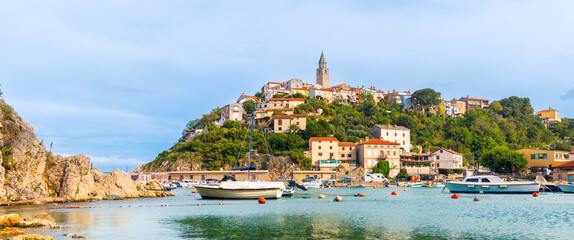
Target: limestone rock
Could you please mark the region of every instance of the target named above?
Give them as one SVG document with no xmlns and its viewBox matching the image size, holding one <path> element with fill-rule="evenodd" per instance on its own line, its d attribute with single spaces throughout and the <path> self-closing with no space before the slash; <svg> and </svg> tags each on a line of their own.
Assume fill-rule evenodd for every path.
<svg viewBox="0 0 574 240">
<path fill-rule="evenodd" d="M 9 239 L 14 240 L 54 240 L 54 238 L 50 237 L 48 237 L 36 234 L 32 234 L 28 235 L 20 235 Z"/>
<path fill-rule="evenodd" d="M 19 235 L 24 234 L 26 233 L 22 230 L 18 228 L 7 227 L 0 231 L 0 235 Z"/>
<path fill-rule="evenodd" d="M 55 225 L 55 221 L 53 221 L 42 219 L 31 219 L 33 220 L 28 220 L 16 222 L 14 225 L 18 227 L 27 228 L 35 227 L 39 227 L 46 226 Z"/>
<path fill-rule="evenodd" d="M 9 214 L 0 217 L 0 226 L 5 227 L 14 226 L 14 224 L 20 221 L 24 221 L 23 220 L 18 214 Z"/>
</svg>

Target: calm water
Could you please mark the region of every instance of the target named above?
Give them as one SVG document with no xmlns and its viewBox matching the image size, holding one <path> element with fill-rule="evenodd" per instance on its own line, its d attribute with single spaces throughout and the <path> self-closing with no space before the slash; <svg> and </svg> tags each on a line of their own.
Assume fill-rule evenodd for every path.
<svg viewBox="0 0 574 240">
<path fill-rule="evenodd" d="M 75 233 L 91 239 L 273 239 L 281 238 L 296 239 L 510 239 L 571 239 L 574 234 L 574 194 L 542 193 L 536 199 L 530 195 L 479 195 L 481 201 L 473 202 L 475 194 L 461 194 L 459 199 L 450 199 L 451 194 L 447 190 L 427 188 L 407 188 L 405 193 L 402 188 L 335 188 L 307 191 L 293 197 L 267 201 L 263 206 L 255 200 L 202 200 L 198 194 L 192 194 L 190 189 L 174 189 L 175 197 L 63 204 L 59 206 L 89 206 L 94 208 L 58 210 L 41 210 L 37 208 L 50 206 L 21 206 L 0 208 L 0 214 L 17 213 L 24 217 L 47 211 L 61 224 L 72 227 L 67 229 L 29 229 L 26 233 L 38 233 L 58 239 L 71 239 L 61 236 L 66 233 Z M 337 193 L 343 196 L 343 202 L 330 202 Z M 368 197 L 352 197 L 358 193 L 363 193 Z M 319 199 L 318 194 L 324 194 L 327 198 Z M 396 191 L 399 195 L 391 196 L 391 191 Z"/>
</svg>

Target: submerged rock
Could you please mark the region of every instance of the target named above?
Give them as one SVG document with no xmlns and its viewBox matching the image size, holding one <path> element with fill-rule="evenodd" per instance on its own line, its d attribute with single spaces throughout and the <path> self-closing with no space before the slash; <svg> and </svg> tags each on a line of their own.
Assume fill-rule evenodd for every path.
<svg viewBox="0 0 574 240">
<path fill-rule="evenodd" d="M 50 237 L 43 236 L 38 234 L 32 234 L 28 235 L 20 235 L 9 239 L 12 240 L 54 240 L 54 238 Z"/>
<path fill-rule="evenodd" d="M 87 237 L 75 234 L 73 234 L 67 233 L 69 234 L 65 234 L 63 235 L 67 237 L 76 238 L 84 239 Z"/>
<path fill-rule="evenodd" d="M 0 235 L 18 235 L 25 234 L 25 232 L 19 228 L 7 227 L 6 228 L 1 231 L 0 230 Z"/>
</svg>

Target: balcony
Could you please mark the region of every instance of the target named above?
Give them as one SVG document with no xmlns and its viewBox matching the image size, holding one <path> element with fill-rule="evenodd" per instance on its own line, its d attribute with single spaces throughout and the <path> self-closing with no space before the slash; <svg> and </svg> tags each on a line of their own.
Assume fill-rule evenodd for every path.
<svg viewBox="0 0 574 240">
<path fill-rule="evenodd" d="M 319 167 L 336 167 L 340 165 L 341 163 L 341 161 L 339 160 L 320 160 L 319 163 Z"/>
</svg>

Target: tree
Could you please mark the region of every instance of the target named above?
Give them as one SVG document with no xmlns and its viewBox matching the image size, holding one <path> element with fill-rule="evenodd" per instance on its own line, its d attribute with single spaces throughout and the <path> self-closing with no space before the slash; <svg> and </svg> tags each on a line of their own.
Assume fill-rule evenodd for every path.
<svg viewBox="0 0 574 240">
<path fill-rule="evenodd" d="M 501 172 L 508 173 L 513 172 L 520 171 L 526 168 L 528 162 L 524 155 L 518 152 L 511 150 L 506 147 L 499 146 L 492 149 L 484 154 L 480 158 L 480 163 L 484 166 L 489 168 L 497 172 Z"/>
<path fill-rule="evenodd" d="M 255 110 L 257 110 L 257 106 L 255 101 L 253 100 L 246 100 L 248 101 L 244 101 L 243 104 L 242 104 L 245 111 L 247 113 L 251 114 L 253 111 L 254 106 L 255 106 Z"/>
<path fill-rule="evenodd" d="M 379 161 L 376 165 L 372 170 L 372 173 L 380 173 L 384 175 L 386 177 L 388 177 L 390 172 L 390 166 L 388 161 Z"/>
<path fill-rule="evenodd" d="M 414 104 L 421 107 L 425 110 L 427 110 L 427 111 L 440 104 L 441 100 L 441 98 L 440 100 L 441 94 L 432 89 L 428 88 L 418 90 L 414 92 L 411 96 Z"/>
</svg>

